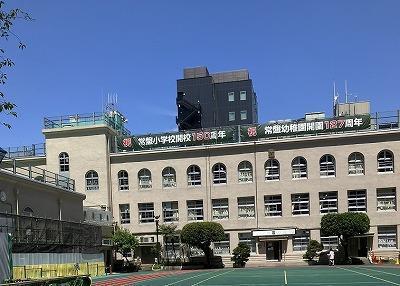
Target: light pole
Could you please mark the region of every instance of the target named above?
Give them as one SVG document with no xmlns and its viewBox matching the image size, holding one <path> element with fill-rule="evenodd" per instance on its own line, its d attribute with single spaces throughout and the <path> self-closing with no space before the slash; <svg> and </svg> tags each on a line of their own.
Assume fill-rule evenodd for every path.
<svg viewBox="0 0 400 286">
<path fill-rule="evenodd" d="M 161 248 L 159 244 L 158 234 L 159 232 L 159 221 L 160 215 L 158 215 L 153 218 L 155 218 L 156 228 L 156 243 L 157 259 L 157 263 L 160 263 L 160 252 Z"/>
</svg>

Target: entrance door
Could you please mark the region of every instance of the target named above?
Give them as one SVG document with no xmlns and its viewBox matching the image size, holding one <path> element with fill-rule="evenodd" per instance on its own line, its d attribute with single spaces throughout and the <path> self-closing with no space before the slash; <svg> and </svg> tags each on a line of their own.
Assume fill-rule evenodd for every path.
<svg viewBox="0 0 400 286">
<path fill-rule="evenodd" d="M 368 238 L 366 237 L 360 237 L 359 240 L 358 256 L 361 257 L 367 257 L 368 255 Z"/>
<path fill-rule="evenodd" d="M 281 259 L 282 254 L 281 248 L 282 246 L 281 241 L 267 241 L 266 244 L 266 259 L 269 260 L 276 260 L 280 261 Z"/>
</svg>

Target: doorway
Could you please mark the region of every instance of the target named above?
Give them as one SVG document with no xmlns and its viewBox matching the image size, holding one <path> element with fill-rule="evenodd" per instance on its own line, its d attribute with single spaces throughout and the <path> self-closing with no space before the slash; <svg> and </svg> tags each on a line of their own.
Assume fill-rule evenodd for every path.
<svg viewBox="0 0 400 286">
<path fill-rule="evenodd" d="M 280 241 L 266 241 L 266 260 L 274 260 L 281 261 L 282 255 L 282 242 Z"/>
</svg>

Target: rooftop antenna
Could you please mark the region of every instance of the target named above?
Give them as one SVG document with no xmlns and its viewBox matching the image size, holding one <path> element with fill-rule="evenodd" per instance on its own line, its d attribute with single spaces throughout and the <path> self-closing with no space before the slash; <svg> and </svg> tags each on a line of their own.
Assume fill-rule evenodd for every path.
<svg viewBox="0 0 400 286">
<path fill-rule="evenodd" d="M 348 103 L 348 93 L 347 84 L 347 80 L 345 80 L 345 102 Z"/>
</svg>

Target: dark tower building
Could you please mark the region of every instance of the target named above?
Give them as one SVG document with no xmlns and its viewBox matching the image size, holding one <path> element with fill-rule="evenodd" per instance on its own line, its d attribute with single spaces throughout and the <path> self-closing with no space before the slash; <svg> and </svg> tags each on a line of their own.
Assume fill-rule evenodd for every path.
<svg viewBox="0 0 400 286">
<path fill-rule="evenodd" d="M 257 100 L 256 93 L 254 92 L 252 81 L 247 70 L 232 71 L 210 74 L 206 67 L 184 68 L 184 79 L 177 79 L 177 101 L 178 115 L 176 120 L 179 130 L 183 130 L 221 126 L 258 123 Z"/>
</svg>

